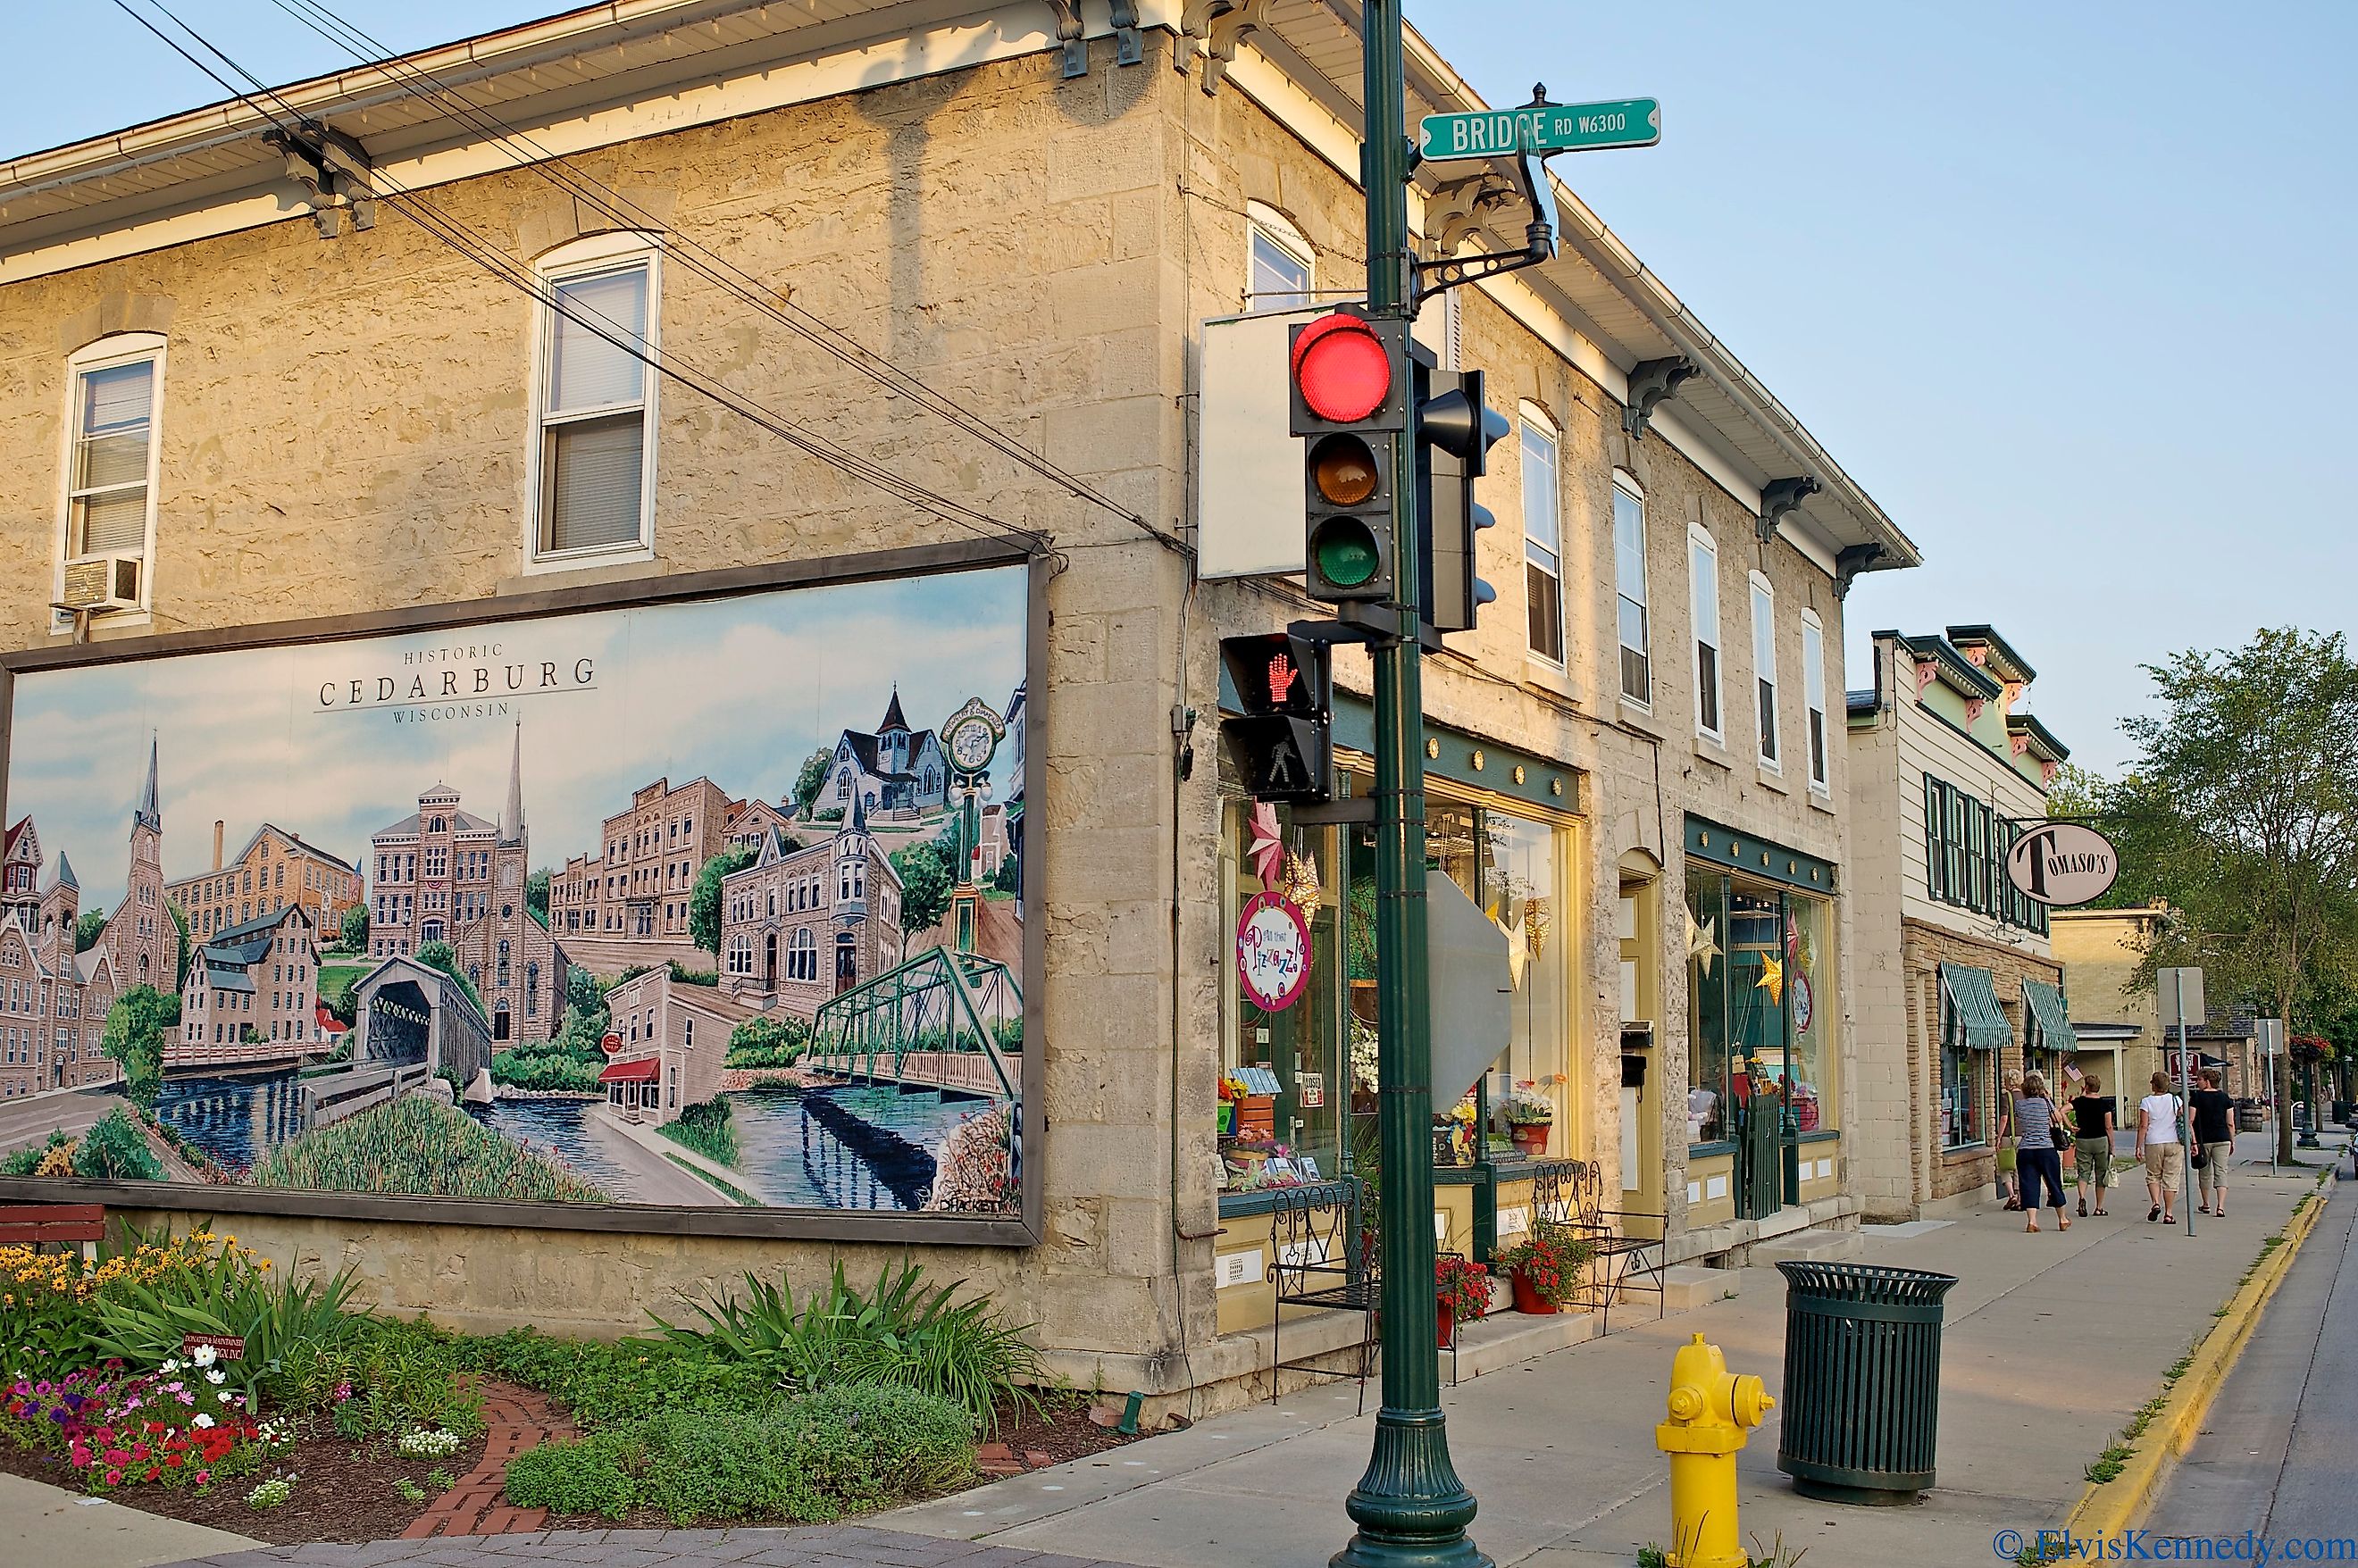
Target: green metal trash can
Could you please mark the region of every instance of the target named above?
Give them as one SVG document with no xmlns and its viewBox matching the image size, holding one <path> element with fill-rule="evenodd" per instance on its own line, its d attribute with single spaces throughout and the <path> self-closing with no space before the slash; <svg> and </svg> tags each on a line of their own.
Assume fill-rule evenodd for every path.
<svg viewBox="0 0 2358 1568">
<path fill-rule="evenodd" d="M 1910 1502 L 1934 1483 L 1943 1301 L 1957 1277 L 1931 1271 L 1851 1263 L 1782 1261 L 1778 1266 L 1789 1281 L 1786 1346 L 1779 1413 L 1779 1468 L 1792 1476 L 1796 1491 L 1813 1498 L 1851 1504 L 1898 1505 Z"/>
</svg>

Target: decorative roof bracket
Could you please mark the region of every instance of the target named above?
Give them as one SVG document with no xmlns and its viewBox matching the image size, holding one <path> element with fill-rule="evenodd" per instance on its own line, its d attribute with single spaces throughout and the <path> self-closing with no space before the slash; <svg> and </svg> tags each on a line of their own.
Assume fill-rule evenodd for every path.
<svg viewBox="0 0 2358 1568">
<path fill-rule="evenodd" d="M 1818 481 L 1806 475 L 1772 480 L 1762 488 L 1760 514 L 1757 526 L 1759 538 L 1765 544 L 1775 536 L 1779 524 L 1783 516 L 1796 510 L 1810 495 L 1819 492 L 1822 487 Z"/>
<path fill-rule="evenodd" d="M 265 142 L 285 154 L 287 178 L 303 188 L 315 225 L 323 239 L 336 239 L 344 232 L 347 217 L 352 231 L 366 231 L 374 227 L 376 197 L 370 180 L 373 166 L 359 141 L 319 122 L 305 120 L 295 133 L 274 128 L 263 134 Z"/>
<path fill-rule="evenodd" d="M 1081 12 L 1081 0 L 1046 0 L 1056 16 L 1056 32 L 1063 45 L 1062 75 L 1068 80 L 1087 75 L 1087 45 Z M 1111 18 L 1117 42 L 1117 66 L 1131 66 L 1143 62 L 1142 42 L 1135 0 L 1110 0 Z"/>
<path fill-rule="evenodd" d="M 1870 541 L 1843 547 L 1836 556 L 1834 583 L 1838 598 L 1845 599 L 1854 581 L 1859 574 L 1871 568 L 1886 553 L 1885 546 L 1879 542 Z"/>
<path fill-rule="evenodd" d="M 1642 438 L 1655 406 L 1674 395 L 1681 384 L 1700 373 L 1700 367 L 1682 354 L 1639 362 L 1628 376 L 1628 396 L 1623 414 L 1624 430 L 1634 439 Z"/>
<path fill-rule="evenodd" d="M 1174 55 L 1174 70 L 1186 72 L 1200 45 L 1205 55 L 1201 85 L 1203 92 L 1214 95 L 1242 39 L 1265 23 L 1271 0 L 1186 0 L 1182 15 L 1181 30 Z"/>
</svg>

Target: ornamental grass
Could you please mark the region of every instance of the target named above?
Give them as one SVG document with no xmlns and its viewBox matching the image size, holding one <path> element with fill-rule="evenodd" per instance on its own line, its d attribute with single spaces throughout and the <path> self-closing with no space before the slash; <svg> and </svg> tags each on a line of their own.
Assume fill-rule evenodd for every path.
<svg viewBox="0 0 2358 1568">
<path fill-rule="evenodd" d="M 594 1203 L 611 1202 L 609 1195 L 549 1157 L 487 1130 L 463 1111 L 418 1096 L 404 1096 L 297 1137 L 279 1146 L 253 1168 L 251 1185 L 408 1196 Z"/>
</svg>

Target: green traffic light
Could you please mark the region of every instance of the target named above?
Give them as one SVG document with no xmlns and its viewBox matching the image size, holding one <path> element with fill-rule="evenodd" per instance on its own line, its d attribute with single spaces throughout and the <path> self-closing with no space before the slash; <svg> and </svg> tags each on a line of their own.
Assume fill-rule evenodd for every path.
<svg viewBox="0 0 2358 1568">
<path fill-rule="evenodd" d="M 1321 578 L 1336 587 L 1347 589 L 1361 587 L 1375 578 L 1381 567 L 1381 553 L 1370 527 L 1357 517 L 1341 516 L 1328 519 L 1318 527 L 1312 547 L 1313 563 Z"/>
</svg>

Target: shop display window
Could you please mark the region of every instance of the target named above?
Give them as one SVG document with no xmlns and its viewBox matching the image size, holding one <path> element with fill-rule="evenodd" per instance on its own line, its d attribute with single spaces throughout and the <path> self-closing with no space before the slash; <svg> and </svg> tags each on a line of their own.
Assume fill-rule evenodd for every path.
<svg viewBox="0 0 2358 1568">
<path fill-rule="evenodd" d="M 1943 1149 L 1968 1148 L 1986 1141 L 1984 1109 L 1991 1096 L 1989 1071 L 1991 1053 L 1966 1048 L 1954 1008 L 1944 989 L 1942 994 L 1942 1020 L 1940 1131 Z"/>
<path fill-rule="evenodd" d="M 1735 1108 L 1757 1091 L 1779 1097 L 1786 1136 L 1833 1130 L 1836 1119 L 1833 924 L 1831 901 L 1727 876 L 1707 867 L 1691 865 L 1687 880 L 1689 987 L 1688 1129 L 1690 1146 L 1714 1146 L 1735 1139 Z"/>
<path fill-rule="evenodd" d="M 1232 798 L 1223 802 L 1221 875 L 1222 927 L 1221 1150 L 1223 1189 L 1242 1190 L 1324 1179 L 1345 1172 L 1344 1114 L 1350 1092 L 1341 1023 L 1348 1010 L 1339 960 L 1344 925 L 1340 897 L 1347 880 L 1336 857 L 1347 849 L 1332 827 L 1295 826 L 1284 806 L 1256 818 L 1253 802 Z M 1238 916 L 1248 900 L 1263 892 L 1280 894 L 1303 912 L 1312 935 L 1308 980 L 1299 999 L 1285 1009 L 1265 1011 L 1246 996 L 1237 973 L 1233 947 Z"/>
</svg>

